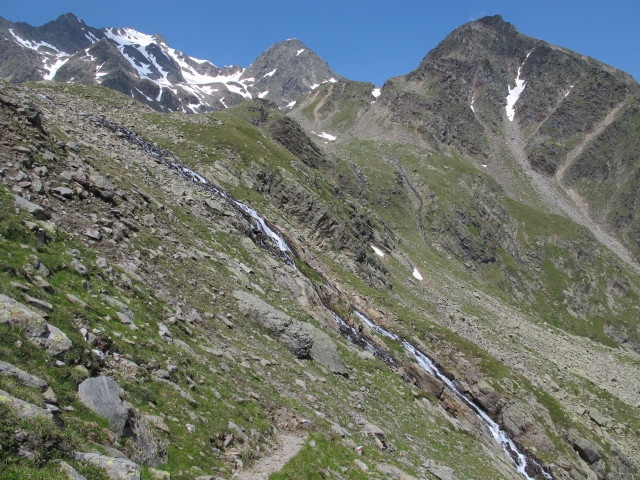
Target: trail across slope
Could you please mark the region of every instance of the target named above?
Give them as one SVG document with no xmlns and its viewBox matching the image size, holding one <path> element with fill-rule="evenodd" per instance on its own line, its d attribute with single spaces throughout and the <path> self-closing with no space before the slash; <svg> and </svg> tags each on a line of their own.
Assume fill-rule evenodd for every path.
<svg viewBox="0 0 640 480">
<path fill-rule="evenodd" d="M 267 480 L 271 474 L 277 472 L 294 456 L 298 453 L 304 444 L 305 438 L 298 435 L 288 433 L 278 435 L 277 439 L 280 446 L 277 450 L 273 450 L 270 454 L 265 456 L 259 460 L 249 469 L 240 471 L 233 475 L 233 479 L 238 480 Z"/>
</svg>

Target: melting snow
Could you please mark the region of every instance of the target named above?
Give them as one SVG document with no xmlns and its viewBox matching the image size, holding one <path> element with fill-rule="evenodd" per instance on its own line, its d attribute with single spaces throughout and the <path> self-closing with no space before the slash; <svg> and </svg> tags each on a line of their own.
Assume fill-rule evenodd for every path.
<svg viewBox="0 0 640 480">
<path fill-rule="evenodd" d="M 287 104 L 286 108 L 293 108 L 296 104 L 298 102 L 294 101 L 293 101 L 288 104 Z"/>
<path fill-rule="evenodd" d="M 145 34 L 129 28 L 118 29 L 116 28 L 105 29 L 105 35 L 120 45 L 132 45 L 147 46 L 155 42 L 153 36 Z"/>
<path fill-rule="evenodd" d="M 383 251 L 377 247 L 373 245 L 370 245 L 373 250 L 375 253 L 377 255 L 382 258 L 384 258 L 385 255 Z"/>
<path fill-rule="evenodd" d="M 252 95 L 247 91 L 245 87 L 237 83 L 227 83 L 225 84 L 229 91 L 233 93 L 237 93 L 245 98 L 252 99 Z"/>
<path fill-rule="evenodd" d="M 51 51 L 54 52 L 53 56 L 43 57 L 43 64 L 47 72 L 43 78 L 51 81 L 59 69 L 61 67 L 69 60 L 70 55 L 67 53 L 46 42 L 34 42 L 20 37 L 14 33 L 13 29 L 8 29 L 8 30 L 16 42 L 25 47 L 40 53 L 45 53 L 40 51 L 42 47 Z"/>
<path fill-rule="evenodd" d="M 378 98 L 380 96 L 381 92 L 381 88 L 376 88 L 372 91 L 372 95 L 376 98 Z"/>
<path fill-rule="evenodd" d="M 271 77 L 276 73 L 277 69 L 277 68 L 267 73 L 262 77 L 264 78 Z"/>
<path fill-rule="evenodd" d="M 265 91 L 260 93 L 259 92 L 258 98 L 262 98 L 261 99 L 266 97 L 266 96 L 269 92 L 270 91 Z"/>
<path fill-rule="evenodd" d="M 532 52 L 533 50 L 527 54 L 525 59 L 522 63 L 518 69 L 517 74 L 515 81 L 515 85 L 513 88 L 509 86 L 508 87 L 509 94 L 506 98 L 507 103 L 506 107 L 506 111 L 509 121 L 513 121 L 515 114 L 515 105 L 526 86 L 525 78 L 521 78 L 521 71 L 526 61 Z"/>
<path fill-rule="evenodd" d="M 216 92 L 220 90 L 211 86 L 200 86 L 199 89 L 205 93 L 210 95 Z"/>
<path fill-rule="evenodd" d="M 315 90 L 317 88 L 321 85 L 328 83 L 337 83 L 337 81 L 336 79 L 332 77 L 332 78 L 323 81 L 319 84 L 314 84 L 309 87 L 311 90 Z"/>
<path fill-rule="evenodd" d="M 422 281 L 423 279 L 423 278 L 419 271 L 414 267 L 412 274 L 417 280 Z"/>
<path fill-rule="evenodd" d="M 229 107 L 224 103 L 224 97 L 223 97 L 221 98 L 220 98 L 219 102 L 223 105 L 225 109 Z"/>
<path fill-rule="evenodd" d="M 96 77 L 95 75 L 96 82 L 98 82 L 99 83 L 101 78 L 110 73 L 108 72 L 102 72 L 100 71 L 104 65 L 104 62 L 102 65 L 98 65 L 98 68 L 96 68 Z"/>
<path fill-rule="evenodd" d="M 330 141 L 334 141 L 338 138 L 337 137 L 327 133 L 323 132 L 320 133 L 322 134 L 316 134 L 321 138 L 322 138 L 326 139 Z"/>
<path fill-rule="evenodd" d="M 46 80 L 52 80 L 56 74 L 59 69 L 68 61 L 70 57 L 58 57 L 56 61 L 49 68 L 49 70 L 47 74 L 45 74 L 43 78 Z"/>
<path fill-rule="evenodd" d="M 303 49 L 298 50 L 296 54 L 296 56 L 298 56 L 305 51 L 304 47 Z"/>
<path fill-rule="evenodd" d="M 98 38 L 94 36 L 91 32 L 85 31 L 85 37 L 89 40 L 93 42 L 98 42 L 99 40 Z"/>
<path fill-rule="evenodd" d="M 514 121 L 515 111 L 515 105 L 526 86 L 525 80 L 520 78 L 522 66 L 518 68 L 518 72 L 515 81 L 515 87 L 508 87 L 509 93 L 506 99 L 507 101 L 506 109 L 507 115 L 510 121 Z"/>
<path fill-rule="evenodd" d="M 149 97 L 140 90 L 137 88 L 134 89 L 141 94 L 147 101 L 152 102 L 153 100 L 153 99 Z"/>
<path fill-rule="evenodd" d="M 16 42 L 27 48 L 37 51 L 40 47 L 48 48 L 59 54 L 64 55 L 69 55 L 66 53 L 61 51 L 54 46 L 46 42 L 33 42 L 29 40 L 24 39 L 20 37 L 13 32 L 13 29 L 9 29 L 9 31 L 14 38 Z"/>
</svg>

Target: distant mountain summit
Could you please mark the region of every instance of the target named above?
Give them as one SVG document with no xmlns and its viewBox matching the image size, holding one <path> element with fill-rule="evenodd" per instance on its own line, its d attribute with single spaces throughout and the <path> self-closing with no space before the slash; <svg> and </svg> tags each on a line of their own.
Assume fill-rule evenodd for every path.
<svg viewBox="0 0 640 480">
<path fill-rule="evenodd" d="M 293 107 L 298 98 L 325 83 L 335 83 L 342 78 L 333 71 L 323 59 L 297 39 L 288 39 L 272 46 L 259 56 L 243 73 L 242 78 L 246 80 L 253 79 L 259 97 L 271 99 L 281 107 Z"/>
<path fill-rule="evenodd" d="M 208 60 L 197 59 L 171 47 L 161 35 L 149 35 L 130 28 L 91 28 L 70 12 L 38 28 L 24 23 L 14 23 L 0 18 L 0 76 L 14 82 L 19 82 L 45 79 L 70 83 L 97 84 L 119 91 L 159 111 L 179 111 L 190 113 L 224 109 L 251 98 L 268 98 L 283 108 L 293 106 L 298 98 L 324 83 L 342 78 L 331 70 L 325 61 L 298 40 L 287 40 L 270 47 L 248 69 L 238 66 L 218 67 Z"/>
</svg>

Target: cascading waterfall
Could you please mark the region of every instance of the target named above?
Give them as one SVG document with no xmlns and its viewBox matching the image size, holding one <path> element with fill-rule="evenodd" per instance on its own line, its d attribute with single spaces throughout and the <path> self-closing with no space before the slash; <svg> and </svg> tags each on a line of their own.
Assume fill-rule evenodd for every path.
<svg viewBox="0 0 640 480">
<path fill-rule="evenodd" d="M 87 116 L 101 125 L 118 134 L 126 141 L 136 145 L 143 151 L 187 180 L 199 186 L 215 196 L 226 201 L 244 216 L 252 219 L 256 223 L 251 227 L 271 244 L 271 249 L 276 250 L 279 257 L 295 268 L 295 263 L 291 254 L 291 250 L 282 235 L 268 226 L 264 218 L 252 208 L 228 195 L 224 190 L 214 185 L 201 175 L 181 165 L 171 152 L 148 142 L 129 129 L 100 117 Z M 360 312 L 354 313 L 370 328 L 380 335 L 402 343 L 405 350 L 415 358 L 418 365 L 431 375 L 439 379 L 459 398 L 476 413 L 479 418 L 486 424 L 492 435 L 516 466 L 518 472 L 528 480 L 535 480 L 525 472 L 530 461 L 548 479 L 554 478 L 544 471 L 540 465 L 520 452 L 515 444 L 498 425 L 478 405 L 461 393 L 450 379 L 440 372 L 433 362 L 408 341 L 380 327 Z M 338 325 L 340 332 L 346 339 L 392 366 L 396 363 L 391 354 L 385 349 L 376 345 L 348 324 L 338 315 L 330 309 Z"/>
<path fill-rule="evenodd" d="M 94 121 L 116 133 L 124 140 L 137 146 L 143 151 L 151 156 L 159 163 L 174 171 L 183 178 L 204 189 L 215 196 L 227 202 L 244 217 L 252 221 L 252 229 L 257 235 L 253 234 L 253 239 L 262 246 L 271 247 L 278 252 L 278 256 L 295 269 L 295 263 L 291 255 L 291 250 L 281 234 L 269 227 L 263 216 L 242 202 L 233 198 L 221 188 L 213 184 L 201 175 L 180 164 L 176 157 L 171 152 L 151 143 L 125 127 L 100 117 L 88 116 Z M 265 239 L 268 244 L 264 244 Z"/>
<path fill-rule="evenodd" d="M 397 335 L 384 329 L 375 323 L 359 311 L 353 312 L 368 326 L 374 331 L 379 334 L 390 339 L 400 342 L 405 350 L 411 354 L 421 368 L 434 377 L 440 380 L 460 399 L 469 407 L 473 410 L 478 417 L 486 424 L 493 437 L 507 454 L 516 467 L 517 471 L 527 480 L 535 480 L 526 472 L 527 468 L 531 463 L 535 470 L 542 472 L 544 477 L 551 480 L 553 477 L 542 469 L 542 468 L 534 459 L 529 459 L 519 450 L 515 444 L 494 420 L 489 417 L 477 404 L 463 394 L 449 378 L 443 374 L 431 360 L 413 345 L 405 339 L 403 339 Z M 343 319 L 334 314 L 341 323 L 345 323 Z M 355 332 L 356 330 L 350 327 Z"/>
</svg>

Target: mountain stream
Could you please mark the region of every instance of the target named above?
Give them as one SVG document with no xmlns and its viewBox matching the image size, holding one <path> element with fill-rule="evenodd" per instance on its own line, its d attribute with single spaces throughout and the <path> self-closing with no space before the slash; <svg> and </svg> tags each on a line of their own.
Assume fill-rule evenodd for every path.
<svg viewBox="0 0 640 480">
<path fill-rule="evenodd" d="M 527 472 L 527 468 L 531 463 L 534 470 L 542 472 L 546 479 L 552 479 L 553 477 L 544 471 L 541 466 L 535 460 L 527 458 L 524 454 L 520 452 L 515 444 L 494 420 L 489 417 L 475 402 L 463 394 L 450 379 L 440 371 L 431 359 L 430 359 L 408 341 L 384 329 L 375 323 L 360 312 L 356 311 L 354 313 L 370 328 L 377 333 L 383 336 L 401 343 L 404 349 L 414 357 L 417 363 L 421 368 L 432 376 L 443 382 L 450 390 L 454 394 L 475 412 L 476 416 L 481 419 L 488 428 L 495 440 L 509 457 L 516 467 L 517 471 L 528 480 L 535 480 Z M 339 320 L 344 323 L 344 320 Z"/>
<path fill-rule="evenodd" d="M 148 142 L 129 129 L 100 117 L 89 116 L 91 119 L 119 135 L 124 140 L 137 146 L 146 153 L 187 180 L 199 186 L 215 196 L 227 202 L 252 224 L 251 236 L 255 243 L 264 248 L 271 251 L 288 264 L 295 268 L 295 262 L 290 248 L 282 235 L 268 225 L 263 216 L 247 205 L 233 198 L 222 189 L 214 185 L 201 175 L 181 165 L 172 153 Z M 400 342 L 405 350 L 413 357 L 421 368 L 441 381 L 483 421 L 495 440 L 509 457 L 520 474 L 527 480 L 536 480 L 527 473 L 527 469 L 541 472 L 546 479 L 553 479 L 535 460 L 526 457 L 495 421 L 488 416 L 477 404 L 460 392 L 452 380 L 445 376 L 429 358 L 406 340 L 380 327 L 360 312 L 354 311 L 357 316 L 376 333 L 392 340 Z M 341 335 L 350 342 L 371 353 L 389 365 L 394 366 L 396 362 L 390 353 L 367 338 L 346 322 L 338 315 L 330 309 L 337 323 Z"/>
</svg>

